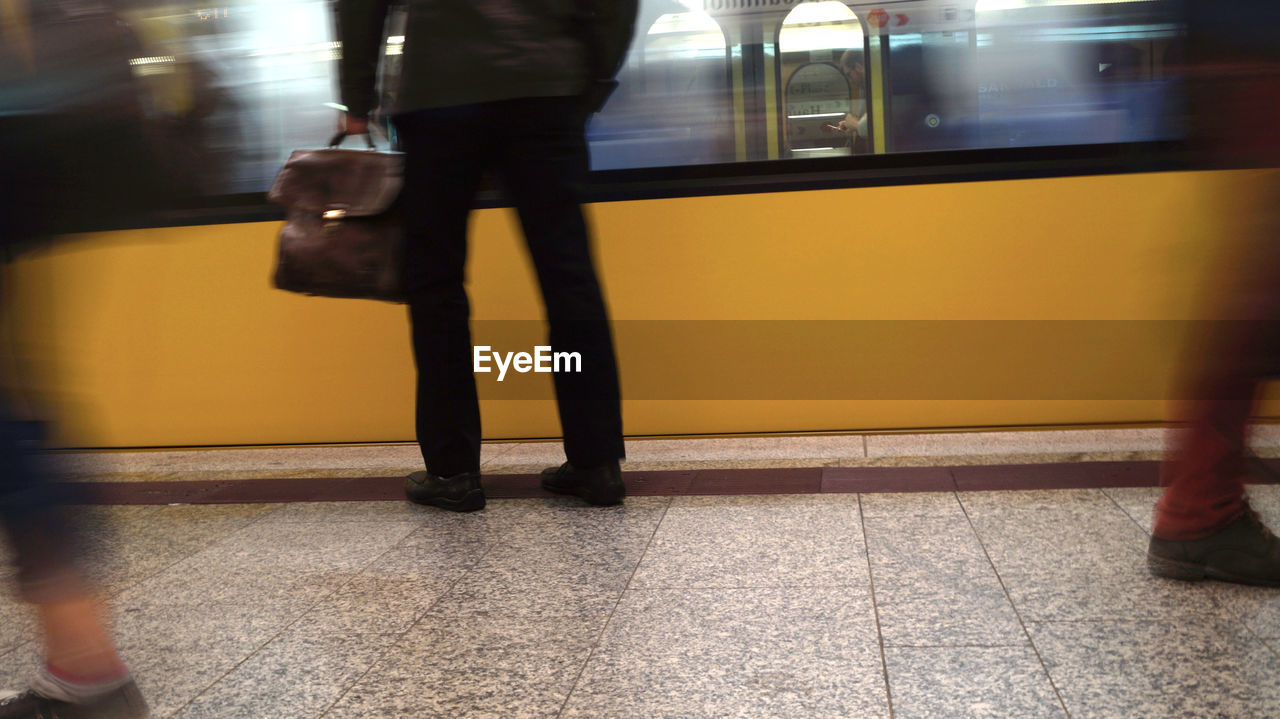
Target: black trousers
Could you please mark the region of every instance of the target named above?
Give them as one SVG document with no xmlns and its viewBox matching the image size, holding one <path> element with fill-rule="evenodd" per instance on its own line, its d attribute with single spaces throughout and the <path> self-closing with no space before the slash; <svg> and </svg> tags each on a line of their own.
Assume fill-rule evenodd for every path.
<svg viewBox="0 0 1280 719">
<path fill-rule="evenodd" d="M 536 272 L 550 326 L 548 343 L 554 352 L 578 352 L 582 358 L 581 373 L 557 372 L 553 376 L 567 460 L 577 467 L 595 466 L 624 457 L 618 376 L 607 312 L 591 257 L 587 229 L 576 189 L 590 165 L 579 99 L 544 96 L 415 111 L 396 116 L 395 123 L 407 159 L 401 200 L 406 233 L 405 284 L 409 303 L 414 354 L 418 372 L 416 416 L 417 435 L 427 470 L 444 477 L 479 469 L 481 430 L 469 322 L 469 302 L 464 288 L 467 218 L 483 175 L 488 169 L 497 172 L 515 205 Z"/>
</svg>

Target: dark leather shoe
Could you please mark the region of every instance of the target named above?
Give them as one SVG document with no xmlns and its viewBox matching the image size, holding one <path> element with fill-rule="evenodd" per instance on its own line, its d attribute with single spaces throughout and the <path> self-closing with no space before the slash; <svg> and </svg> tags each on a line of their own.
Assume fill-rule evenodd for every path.
<svg viewBox="0 0 1280 719">
<path fill-rule="evenodd" d="M 603 506 L 617 504 L 625 497 L 625 489 L 618 462 L 614 461 L 600 466 L 584 469 L 577 469 L 567 462 L 559 467 L 545 469 L 541 474 L 541 484 L 543 488 L 554 493 L 578 496 L 593 505 Z"/>
<path fill-rule="evenodd" d="M 1280 542 L 1261 521 L 1258 515 L 1251 509 L 1246 509 L 1245 514 L 1211 536 L 1199 539 L 1179 541 L 1151 537 L 1147 558 L 1150 571 L 1157 576 L 1189 581 L 1207 579 L 1263 586 L 1280 586 Z"/>
<path fill-rule="evenodd" d="M 480 483 L 480 476 L 478 472 L 463 473 L 447 478 L 437 476 L 424 471 L 416 471 L 407 476 L 405 482 L 406 497 L 411 501 L 420 504 L 433 506 L 457 512 L 466 512 L 479 510 L 485 508 L 485 495 Z"/>
</svg>

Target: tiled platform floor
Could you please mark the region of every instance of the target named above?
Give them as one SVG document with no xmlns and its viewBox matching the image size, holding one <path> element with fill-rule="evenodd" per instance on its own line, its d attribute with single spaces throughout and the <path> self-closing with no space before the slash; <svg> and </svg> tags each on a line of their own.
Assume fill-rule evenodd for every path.
<svg viewBox="0 0 1280 719">
<path fill-rule="evenodd" d="M 941 717 L 1280 717 L 1280 592 L 1215 584 L 1183 584 L 1149 577 L 1143 561 L 1153 488 L 985 492 L 637 497 L 616 508 L 590 508 L 566 499 L 497 499 L 482 513 L 457 515 L 396 502 L 94 507 L 80 509 L 99 559 L 93 566 L 113 598 L 119 645 L 160 717 L 323 717 L 664 718 Z M 0 686 L 17 684 L 36 661 L 30 622 L 20 604 L 0 599 Z M 1252 487 L 1255 504 L 1275 527 L 1280 523 L 1280 484 Z"/>
<path fill-rule="evenodd" d="M 588 508 L 571 499 L 494 499 L 483 513 L 458 515 L 392 501 L 78 507 L 94 557 L 89 566 L 111 599 L 120 648 L 160 717 L 368 717 L 791 718 L 814 717 L 1280 717 L 1280 592 L 1216 584 L 1188 585 L 1149 577 L 1143 558 L 1156 489 L 1145 484 L 1168 436 L 1164 429 L 1134 429 L 629 441 L 627 475 L 638 489 L 655 476 L 696 475 L 681 492 L 696 495 L 768 475 L 773 490 L 828 493 L 696 496 L 635 496 L 617 508 Z M 72 453 L 61 456 L 64 471 L 81 481 L 198 485 L 256 478 L 266 490 L 295 478 L 388 478 L 419 467 L 413 444 L 345 447 Z M 0 596 L 0 686 L 18 686 L 39 660 L 26 607 Z M 496 483 L 563 460 L 556 443 L 490 443 L 484 447 L 484 471 Z M 1254 505 L 1280 527 L 1280 484 L 1252 486 Z M 1100 489 L 879 493 L 886 489 L 1041 487 L 1057 485 Z M 1254 450 L 1262 457 L 1280 456 L 1280 427 L 1269 425 L 1255 433 Z M 1098 482 L 1075 485 L 1082 471 Z"/>
</svg>

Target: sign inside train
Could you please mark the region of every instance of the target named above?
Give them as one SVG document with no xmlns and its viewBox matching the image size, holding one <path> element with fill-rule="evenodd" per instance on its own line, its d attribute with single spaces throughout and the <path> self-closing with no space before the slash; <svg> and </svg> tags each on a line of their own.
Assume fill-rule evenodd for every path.
<svg viewBox="0 0 1280 719">
<path fill-rule="evenodd" d="M 700 10 L 713 15 L 746 14 L 784 10 L 788 10 L 804 1 L 802 0 L 682 0 L 682 4 L 694 10 Z"/>
</svg>

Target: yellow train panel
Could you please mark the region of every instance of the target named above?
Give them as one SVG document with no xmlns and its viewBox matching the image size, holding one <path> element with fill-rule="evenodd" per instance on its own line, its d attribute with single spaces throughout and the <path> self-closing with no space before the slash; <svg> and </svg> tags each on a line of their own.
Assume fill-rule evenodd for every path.
<svg viewBox="0 0 1280 719">
<path fill-rule="evenodd" d="M 599 266 L 618 328 L 626 432 L 631 435 L 827 431 L 1162 421 L 1167 410 L 1162 399 L 1124 399 L 1098 391 L 1078 399 L 1060 392 L 1027 399 L 1030 389 L 1052 381 L 1054 362 L 1085 363 L 1099 386 L 1123 388 L 1137 374 L 1159 387 L 1170 386 L 1183 336 L 1176 331 L 1138 332 L 1112 348 L 1057 346 L 1045 337 L 1092 320 L 1154 321 L 1196 318 L 1232 221 L 1225 200 L 1249 192 L 1251 172 L 1143 174 L 863 188 L 604 203 L 591 206 Z M 30 412 L 59 418 L 59 442 L 67 446 L 169 446 L 409 440 L 413 434 L 413 374 L 405 310 L 390 304 L 301 297 L 270 288 L 276 222 L 112 232 L 72 237 L 10 265 L 5 278 L 6 377 L 23 377 L 21 396 Z M 688 341 L 646 343 L 644 331 L 680 320 L 727 328 L 742 320 L 809 321 L 1066 321 L 1009 339 L 938 348 L 925 336 L 896 341 L 903 333 L 830 336 L 826 352 L 739 354 L 744 345 L 684 329 L 654 334 Z M 537 291 L 512 212 L 498 208 L 473 215 L 469 288 L 476 320 L 536 320 L 542 316 Z M 481 386 L 487 438 L 547 437 L 559 434 L 553 402 L 526 397 L 548 396 L 545 378 L 527 380 L 523 395 L 484 377 Z M 941 365 L 907 355 L 913 345 L 924 355 L 947 350 Z M 755 391 L 734 394 L 745 382 Z"/>
</svg>

